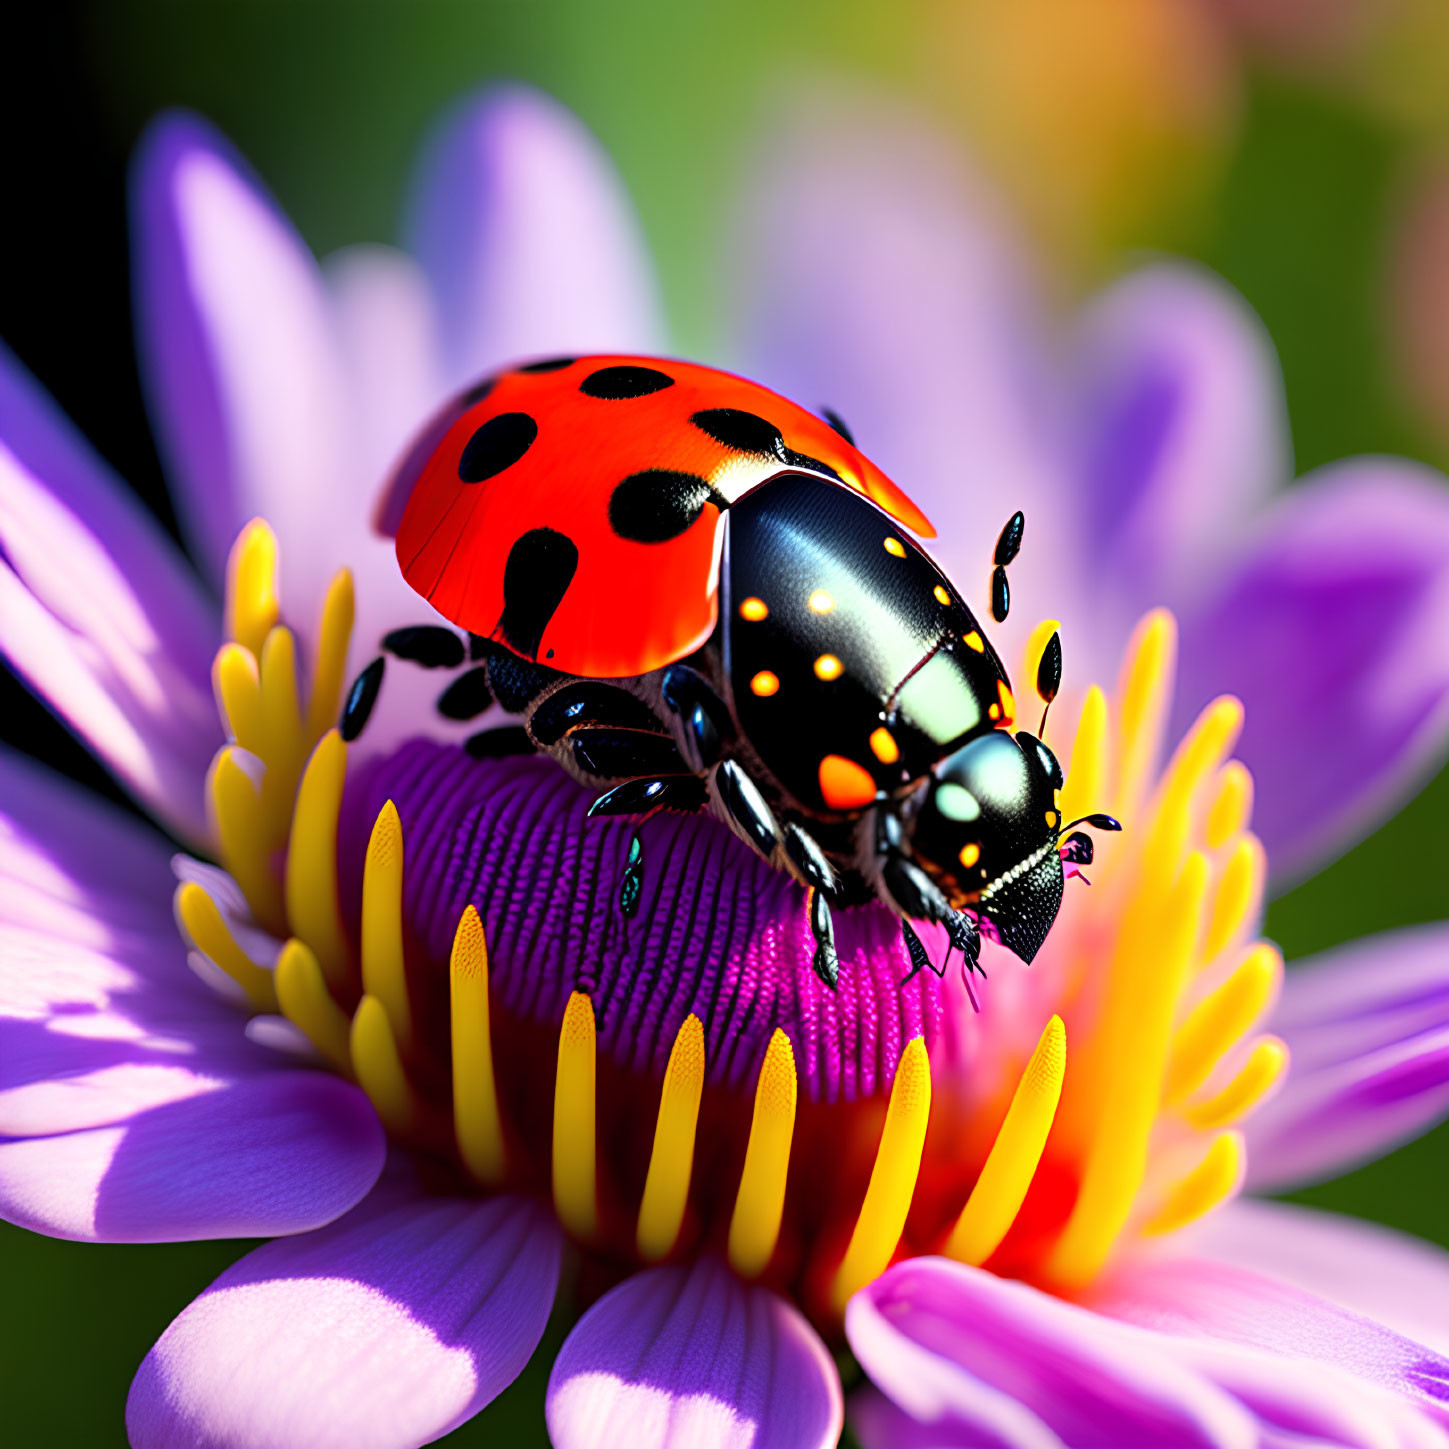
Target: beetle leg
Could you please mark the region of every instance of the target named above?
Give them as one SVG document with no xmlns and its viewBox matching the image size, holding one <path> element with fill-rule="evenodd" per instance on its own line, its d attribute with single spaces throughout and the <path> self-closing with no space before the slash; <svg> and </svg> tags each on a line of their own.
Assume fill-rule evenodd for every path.
<svg viewBox="0 0 1449 1449">
<path fill-rule="evenodd" d="M 944 963 L 939 970 L 932 961 L 926 947 L 908 920 L 902 918 L 901 922 L 903 938 L 912 964 L 912 969 L 904 979 L 902 985 L 909 981 L 923 968 L 929 969 L 939 977 L 944 975 L 945 969 Z"/>
<path fill-rule="evenodd" d="M 816 944 L 811 966 L 823 983 L 832 990 L 836 989 L 839 973 L 839 961 L 834 938 L 833 918 L 828 900 L 824 892 L 813 886 L 806 891 L 808 916 Z"/>
<path fill-rule="evenodd" d="M 600 796 L 589 806 L 588 818 L 616 815 L 631 815 L 646 818 L 662 808 L 690 814 L 703 809 L 708 803 L 708 794 L 703 782 L 693 775 L 678 775 L 672 777 L 629 780 Z"/>
<path fill-rule="evenodd" d="M 755 784 L 735 760 L 725 760 L 716 767 L 713 778 L 719 798 L 734 829 L 763 859 L 773 864 L 775 851 L 781 843 L 781 832 L 776 818 Z"/>
<path fill-rule="evenodd" d="M 962 951 L 964 977 L 980 969 L 978 962 L 980 943 L 979 931 L 975 921 L 968 913 L 954 909 L 928 875 L 898 851 L 888 850 L 881 868 L 882 883 L 905 921 L 913 919 L 944 925 L 952 948 Z M 913 960 L 912 976 L 919 968 L 915 952 L 908 936 L 907 945 Z M 917 940 L 917 944 L 924 953 L 924 945 Z M 937 975 L 944 974 L 944 963 Z"/>
<path fill-rule="evenodd" d="M 643 860 L 642 843 L 636 831 L 631 836 L 626 861 L 619 888 L 619 911 L 626 918 L 636 915 L 642 893 L 642 878 Z"/>
<path fill-rule="evenodd" d="M 642 730 L 601 728 L 580 728 L 570 732 L 567 737 L 573 764 L 583 774 L 601 779 L 630 780 L 684 774 L 687 768 L 671 737 Z"/>
<path fill-rule="evenodd" d="M 339 733 L 344 741 L 350 743 L 359 738 L 373 711 L 383 680 L 386 662 L 385 657 L 379 656 L 360 672 L 348 690 L 339 721 Z"/>
<path fill-rule="evenodd" d="M 732 735 L 727 709 L 707 680 L 697 671 L 686 665 L 673 664 L 665 670 L 661 683 L 661 692 L 665 705 L 681 722 L 681 744 L 691 767 L 703 773 L 720 761 L 725 741 Z"/>
</svg>

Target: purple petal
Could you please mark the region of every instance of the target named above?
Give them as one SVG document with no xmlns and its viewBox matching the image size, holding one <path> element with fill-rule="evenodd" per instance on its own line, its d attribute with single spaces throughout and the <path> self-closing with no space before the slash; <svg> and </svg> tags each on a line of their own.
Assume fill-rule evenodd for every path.
<svg viewBox="0 0 1449 1449">
<path fill-rule="evenodd" d="M 1112 1317 L 1170 1336 L 1236 1345 L 1339 1371 L 1320 1375 L 1325 1393 L 1335 1380 L 1352 1385 L 1363 1383 L 1404 1400 L 1442 1428 L 1449 1427 L 1449 1359 L 1373 1321 L 1274 1278 L 1218 1262 L 1183 1258 L 1166 1258 L 1129 1267 L 1101 1288 L 1095 1306 Z"/>
<path fill-rule="evenodd" d="M 1420 1134 L 1449 1113 L 1449 925 L 1404 929 L 1353 943 L 1294 966 L 1287 974 L 1283 996 L 1269 1025 L 1289 1043 L 1293 1066 L 1280 1090 L 1248 1123 L 1250 1186 L 1263 1190 L 1279 1190 L 1337 1175 Z"/>
<path fill-rule="evenodd" d="M 1410 787 L 1442 755 L 1449 726 L 1449 632 L 1442 627 L 1449 604 L 1449 498 L 1438 475 L 1407 463 L 1361 460 L 1326 468 L 1282 497 L 1262 518 L 1259 541 L 1214 597 L 1182 619 L 1177 731 L 1214 695 L 1230 691 L 1244 700 L 1247 720 L 1238 753 L 1253 772 L 1257 787 L 1254 820 L 1279 879 L 1308 871 L 1389 814 Z"/>
<path fill-rule="evenodd" d="M 517 1377 L 543 1334 L 558 1282 L 561 1242 L 552 1220 L 522 1199 L 466 1200 L 404 1196 L 382 1189 L 331 1227 L 261 1246 L 225 1272 L 171 1324 L 139 1369 L 127 1404 L 127 1427 L 135 1449 L 404 1449 L 436 1439 L 477 1412 Z"/>
<path fill-rule="evenodd" d="M 135 163 L 134 202 L 136 312 L 150 406 L 182 520 L 212 578 L 219 581 L 227 552 L 240 525 L 258 514 L 270 521 L 280 541 L 283 596 L 289 617 L 311 629 L 329 576 L 342 559 L 333 544 L 338 517 L 361 511 L 376 479 L 367 477 L 355 446 L 330 301 L 311 253 L 234 152 L 216 132 L 194 117 L 174 114 L 157 121 L 143 140 Z"/>
<path fill-rule="evenodd" d="M 1063 392 L 1045 361 L 1045 337 L 1023 261 L 1026 251 L 987 190 L 962 172 L 959 154 L 892 107 L 816 98 L 802 103 L 790 123 L 771 132 L 768 156 L 750 179 L 747 204 L 739 208 L 738 353 L 743 371 L 810 408 L 828 406 L 843 415 L 860 447 L 918 502 L 939 533 L 933 550 L 964 588 L 984 579 L 992 543 L 1014 509 L 1023 508 L 1029 521 L 1026 544 L 1012 574 L 1013 592 L 1031 608 L 992 638 L 1021 636 L 1042 613 L 1077 620 L 1083 568 L 1077 495 L 1069 486 Z M 1073 670 L 1087 667 L 1090 638 L 1071 645 Z"/>
<path fill-rule="evenodd" d="M 906 1414 L 934 1429 L 933 1444 L 1043 1447 L 1064 1442 L 1078 1449 L 1253 1444 L 1251 1418 L 1235 1400 L 1195 1372 L 1179 1365 L 1151 1339 L 1030 1287 L 940 1259 L 916 1259 L 897 1265 L 854 1297 L 846 1310 L 846 1331 L 852 1348 L 872 1381 Z"/>
<path fill-rule="evenodd" d="M 0 921 L 10 925 L 29 926 L 83 945 L 100 946 L 135 931 L 159 938 L 173 933 L 170 900 L 174 883 L 169 864 L 171 847 L 157 832 L 27 757 L 0 748 Z"/>
<path fill-rule="evenodd" d="M 548 1387 L 547 1414 L 550 1437 L 558 1449 L 823 1449 L 836 1444 L 843 1418 L 840 1380 L 827 1350 L 803 1316 L 769 1290 L 740 1282 L 720 1263 L 705 1258 L 691 1267 L 653 1268 L 628 1279 L 591 1307 L 560 1350 Z"/>
<path fill-rule="evenodd" d="M 510 85 L 466 101 L 443 126 L 424 153 L 414 196 L 412 247 L 428 271 L 439 299 L 450 380 L 460 384 L 516 359 L 543 355 L 660 350 L 663 334 L 647 251 L 629 202 L 607 154 L 577 118 L 545 94 Z"/>
<path fill-rule="evenodd" d="M 217 631 L 216 611 L 203 595 L 184 560 L 125 487 L 93 453 L 41 388 L 7 351 L 0 347 L 0 621 L 0 648 L 12 665 L 149 810 L 184 835 L 205 835 L 201 777 L 220 739 L 208 673 Z"/>
<path fill-rule="evenodd" d="M 1192 1254 L 1281 1280 L 1382 1324 L 1441 1353 L 1449 1354 L 1449 1253 L 1441 1247 L 1381 1225 L 1297 1205 L 1240 1198 L 1205 1219 L 1187 1244 Z"/>
<path fill-rule="evenodd" d="M 323 1225 L 349 1209 L 369 1191 L 381 1169 L 386 1148 L 381 1127 L 366 1097 L 354 1086 L 320 1073 L 276 1070 L 247 1077 L 142 1112 L 117 1126 L 0 1142 L 0 1218 L 48 1235 L 85 1241 L 153 1242 L 298 1233 Z"/>
<path fill-rule="evenodd" d="M 1271 344 L 1261 324 L 1240 296 L 1211 274 L 1182 265 L 1159 265 L 1139 270 L 1101 293 L 1081 317 L 1078 343 L 1081 398 L 1087 431 L 1082 500 L 1090 515 L 1088 536 L 1079 545 L 1096 560 L 1096 576 L 1115 580 L 1121 608 L 1128 623 L 1154 604 L 1174 604 L 1201 584 L 1269 493 L 1292 475 L 1281 379 Z"/>
</svg>

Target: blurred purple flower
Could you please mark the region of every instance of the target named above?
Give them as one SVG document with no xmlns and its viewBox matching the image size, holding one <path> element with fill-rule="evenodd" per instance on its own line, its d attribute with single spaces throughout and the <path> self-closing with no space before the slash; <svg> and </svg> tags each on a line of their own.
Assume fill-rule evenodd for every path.
<svg viewBox="0 0 1449 1449">
<path fill-rule="evenodd" d="M 1223 684 L 1242 692 L 1273 845 L 1299 861 L 1381 805 L 1443 740 L 1444 669 L 1431 629 L 1449 549 L 1440 497 L 1398 464 L 1359 464 L 1267 505 L 1288 465 L 1266 347 L 1236 302 L 1208 279 L 1165 267 L 1126 280 L 1088 312 L 1075 388 L 1043 352 L 993 230 L 955 202 L 936 161 L 877 127 L 854 138 L 835 125 L 831 142 L 781 152 L 772 238 L 751 290 L 771 328 L 752 354 L 764 379 L 844 408 L 865 444 L 924 503 L 965 574 L 1016 505 L 1032 520 L 1017 596 L 1066 618 L 1078 678 L 1110 666 L 1144 602 L 1182 608 L 1187 710 Z M 243 167 L 212 132 L 184 117 L 159 123 L 137 163 L 137 306 L 153 412 L 202 579 L 8 356 L 0 380 L 0 642 L 8 659 L 162 824 L 205 843 L 204 778 L 222 738 L 210 704 L 222 569 L 232 537 L 257 513 L 275 525 L 285 564 L 287 619 L 316 620 L 339 565 L 356 572 L 359 648 L 420 611 L 365 519 L 387 462 L 443 392 L 517 354 L 659 347 L 647 261 L 606 161 L 570 116 L 533 95 L 511 91 L 460 111 L 429 154 L 416 197 L 414 255 L 370 247 L 318 267 Z M 278 1016 L 235 1013 L 206 983 L 239 990 L 197 939 L 187 973 L 171 913 L 172 867 L 162 838 L 12 755 L 0 762 L 0 1214 L 37 1231 L 98 1242 L 269 1236 L 180 1314 L 139 1370 L 127 1413 L 134 1445 L 415 1445 L 441 1436 L 513 1380 L 539 1341 L 558 1283 L 564 1239 L 552 1215 L 525 1196 L 464 1197 L 426 1190 L 358 1087 L 277 1050 L 307 1042 Z M 1449 1256 L 1382 1230 L 1286 1207 L 1237 1202 L 1148 1252 L 1136 1241 L 1074 1301 L 944 1258 L 903 1260 L 851 1299 L 844 1329 L 872 1384 L 854 1398 L 857 1432 L 874 1445 L 1449 1444 Z M 550 1383 L 550 1430 L 561 1445 L 827 1445 L 839 1431 L 842 1387 L 822 1341 L 796 1307 L 708 1259 L 636 1273 L 602 1296 L 565 1342 Z M 1449 1099 L 1449 937 L 1438 927 L 1361 944 L 1290 974 L 1275 1023 L 1304 1066 L 1246 1130 L 1253 1168 L 1279 1186 L 1369 1157 L 1436 1120 Z M 948 992 L 869 994 L 900 967 L 862 920 L 863 994 L 847 1016 L 803 993 L 765 882 L 699 821 L 682 838 L 676 893 L 743 876 L 725 924 L 762 899 L 769 1009 L 795 1032 L 806 1096 L 826 1104 L 881 1092 L 911 1031 L 959 1066 L 1014 1051 L 1051 974 L 998 973 L 985 1017 L 1004 1034 L 974 1043 Z M 401 800 L 407 836 L 447 859 L 461 837 L 411 833 L 450 793 L 421 788 L 413 754 L 388 745 L 418 725 L 416 695 L 392 690 L 367 738 L 374 784 Z M 532 937 L 555 886 L 516 862 L 522 943 L 497 961 L 499 992 L 557 991 L 570 940 Z M 224 923 L 211 949 L 242 943 L 267 993 L 278 952 L 229 876 L 182 856 L 175 867 Z M 1314 632 L 1325 595 L 1375 606 L 1372 651 L 1352 632 L 1331 652 Z M 533 811 L 553 831 L 578 806 L 523 783 L 479 808 Z M 451 920 L 410 849 L 409 908 Z M 882 1070 L 847 1083 L 813 1062 L 864 1061 L 867 1024 Z M 600 1028 L 617 1061 L 633 1044 L 617 1017 Z M 1346 699 L 1323 731 L 1312 720 L 1330 686 Z M 320 662 L 331 647 L 302 622 L 302 656 Z M 1245 512 L 1266 509 L 1257 542 L 1240 534 Z M 1361 627 L 1336 603 L 1332 629 Z"/>
</svg>

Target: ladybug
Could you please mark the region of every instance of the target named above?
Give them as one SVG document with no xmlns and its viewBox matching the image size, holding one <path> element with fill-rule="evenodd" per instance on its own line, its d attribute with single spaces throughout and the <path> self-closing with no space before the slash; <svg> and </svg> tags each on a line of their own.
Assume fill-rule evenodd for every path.
<svg viewBox="0 0 1449 1449">
<path fill-rule="evenodd" d="M 839 417 L 818 417 L 758 384 L 702 365 L 627 355 L 535 361 L 490 378 L 453 399 L 422 432 L 385 489 L 375 522 L 390 537 L 407 584 L 467 635 L 468 665 L 437 700 L 444 717 L 473 719 L 496 700 L 523 725 L 475 734 L 468 746 L 477 755 L 540 749 L 600 793 L 589 814 L 644 817 L 660 809 L 714 812 L 763 858 L 804 884 L 817 975 L 833 988 L 839 975 L 831 909 L 879 898 L 898 915 L 914 970 L 933 965 L 911 921 L 938 922 L 974 969 L 982 929 L 1030 963 L 1060 907 L 1065 870 L 1091 860 L 1091 839 L 1060 824 L 1061 766 L 1040 738 L 1019 730 L 1008 673 L 961 593 L 916 540 L 935 535 L 917 506 L 858 450 Z M 390 633 L 383 650 L 426 666 L 462 667 L 466 645 L 452 630 L 424 625 Z M 1019 512 L 1004 527 L 993 558 L 992 615 L 1000 623 L 1010 609 L 1006 570 L 1020 547 L 1025 521 Z M 351 740 L 362 730 L 383 678 L 378 658 L 350 690 L 340 729 Z M 1038 691 L 1049 706 L 1060 682 L 1061 644 L 1053 634 L 1039 667 Z M 640 863 L 631 852 L 620 909 L 637 905 Z M 1107 816 L 1080 822 L 1117 829 Z"/>
</svg>

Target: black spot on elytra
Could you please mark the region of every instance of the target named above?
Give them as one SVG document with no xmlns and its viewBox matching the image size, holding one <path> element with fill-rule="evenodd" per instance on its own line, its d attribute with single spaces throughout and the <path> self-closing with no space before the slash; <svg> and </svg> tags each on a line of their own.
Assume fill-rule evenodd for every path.
<svg viewBox="0 0 1449 1449">
<path fill-rule="evenodd" d="M 609 400 L 622 400 L 650 395 L 673 385 L 674 380 L 666 374 L 653 368 L 625 364 L 601 368 L 587 375 L 580 384 L 580 391 L 591 397 Z"/>
<path fill-rule="evenodd" d="M 697 520 L 707 502 L 713 502 L 722 510 L 728 506 L 726 500 L 714 490 L 708 480 L 696 474 L 664 469 L 649 469 L 629 475 L 615 487 L 609 502 L 609 522 L 618 535 L 628 540 L 646 543 L 665 542 L 682 534 Z"/>
<path fill-rule="evenodd" d="M 366 725 L 378 697 L 385 669 L 385 660 L 380 657 L 371 662 L 356 679 L 348 692 L 339 723 L 339 732 L 343 740 L 350 743 L 358 738 Z"/>
<path fill-rule="evenodd" d="M 757 456 L 777 458 L 785 466 L 813 472 L 838 480 L 840 476 L 832 467 L 808 455 L 794 451 L 787 446 L 777 425 L 758 415 L 743 409 L 721 408 L 703 410 L 692 414 L 691 422 L 721 445 Z"/>
<path fill-rule="evenodd" d="M 745 410 L 730 408 L 700 410 L 692 415 L 691 422 L 720 444 L 739 451 L 760 455 L 773 455 L 786 462 L 788 453 L 780 429 L 765 418 Z"/>
<path fill-rule="evenodd" d="M 518 367 L 515 371 L 525 374 L 543 374 L 561 370 L 572 365 L 578 360 L 574 357 L 556 357 L 532 362 Z"/>
<path fill-rule="evenodd" d="M 548 528 L 536 528 L 520 536 L 511 548 L 505 566 L 503 584 L 504 603 L 499 628 L 509 647 L 530 659 L 536 657 L 543 633 L 562 600 L 577 569 L 579 555 L 576 545 L 563 534 Z"/>
<path fill-rule="evenodd" d="M 498 474 L 519 461 L 536 439 L 538 432 L 537 424 L 531 416 L 522 412 L 508 412 L 491 418 L 477 429 L 463 449 L 458 466 L 458 476 L 463 483 L 479 483 Z"/>
<path fill-rule="evenodd" d="M 849 444 L 855 447 L 855 442 L 852 432 L 842 418 L 833 410 L 829 408 L 823 408 L 820 413 L 829 426 Z"/>
</svg>

